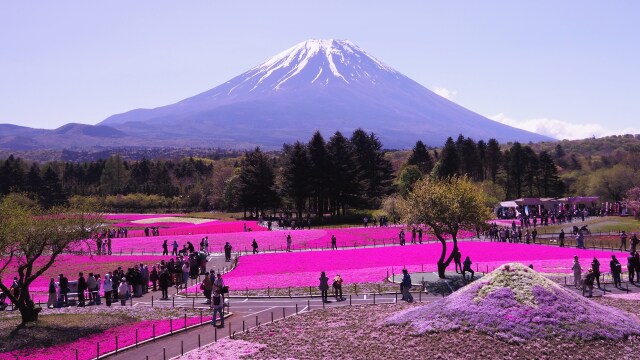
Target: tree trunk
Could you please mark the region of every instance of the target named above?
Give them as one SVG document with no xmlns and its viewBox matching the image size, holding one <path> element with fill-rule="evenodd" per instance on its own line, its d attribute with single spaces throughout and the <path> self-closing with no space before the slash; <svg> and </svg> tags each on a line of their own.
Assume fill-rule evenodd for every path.
<svg viewBox="0 0 640 360">
<path fill-rule="evenodd" d="M 27 286 L 23 286 L 18 300 L 17 306 L 21 314 L 22 322 L 24 324 L 30 322 L 34 322 L 38 320 L 38 315 L 41 310 L 40 306 L 36 308 L 34 302 L 30 298 L 29 292 Z"/>
<path fill-rule="evenodd" d="M 446 278 L 445 273 L 447 266 L 447 264 L 445 264 L 440 261 L 439 260 L 437 264 L 438 268 L 438 274 L 439 278 L 444 279 Z"/>
</svg>

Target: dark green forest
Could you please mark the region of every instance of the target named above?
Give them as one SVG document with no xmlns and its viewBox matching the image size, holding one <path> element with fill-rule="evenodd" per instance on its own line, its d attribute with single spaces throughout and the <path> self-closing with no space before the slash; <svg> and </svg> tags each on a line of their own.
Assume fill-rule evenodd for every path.
<svg viewBox="0 0 640 360">
<path fill-rule="evenodd" d="M 97 196 L 109 211 L 205 210 L 267 212 L 285 210 L 301 216 L 308 214 L 344 215 L 351 209 L 378 209 L 386 197 L 407 194 L 415 182 L 424 176 L 443 177 L 466 174 L 495 202 L 520 197 L 551 197 L 569 195 L 600 195 L 603 200 L 621 201 L 629 189 L 640 184 L 635 174 L 640 167 L 640 137 L 628 135 L 593 139 L 525 144 L 516 143 L 500 144 L 495 139 L 475 141 L 462 135 L 448 139 L 440 148 L 430 148 L 419 140 L 411 151 L 385 151 L 383 145 L 375 134 L 359 129 L 347 137 L 337 131 L 327 140 L 317 131 L 307 143 L 285 144 L 280 150 L 266 152 L 256 148 L 238 156 L 192 156 L 179 159 L 126 159 L 116 154 L 104 159 L 80 162 L 60 161 L 38 162 L 28 161 L 12 155 L 0 161 L 0 195 L 16 192 L 27 193 L 46 207 L 72 201 L 77 197 Z"/>
</svg>

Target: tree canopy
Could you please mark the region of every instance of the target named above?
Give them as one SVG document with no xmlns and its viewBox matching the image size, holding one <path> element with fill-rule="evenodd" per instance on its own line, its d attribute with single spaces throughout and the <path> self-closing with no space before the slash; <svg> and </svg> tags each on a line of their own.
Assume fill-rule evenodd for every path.
<svg viewBox="0 0 640 360">
<path fill-rule="evenodd" d="M 60 253 L 73 251 L 76 246 L 99 228 L 103 222 L 102 216 L 94 211 L 98 208 L 95 202 L 84 201 L 64 206 L 57 206 L 47 209 L 42 208 L 29 198 L 19 194 L 12 194 L 0 199 L 0 289 L 17 307 L 21 312 L 23 323 L 37 320 L 37 315 L 39 311 L 35 306 L 29 294 L 29 285 L 54 264 Z M 19 285 L 19 290 L 17 294 L 12 293 L 10 289 L 14 275 Z"/>
<path fill-rule="evenodd" d="M 408 224 L 426 224 L 442 244 L 441 256 L 438 261 L 438 271 L 441 278 L 445 276 L 445 270 L 453 258 L 454 252 L 458 251 L 457 244 L 457 236 L 460 229 L 473 229 L 483 226 L 490 217 L 490 209 L 485 206 L 485 196 L 467 176 L 454 176 L 440 179 L 424 178 L 416 182 L 413 189 L 403 201 L 401 205 L 403 221 Z M 452 251 L 447 258 L 446 235 L 451 235 L 453 246 Z"/>
</svg>

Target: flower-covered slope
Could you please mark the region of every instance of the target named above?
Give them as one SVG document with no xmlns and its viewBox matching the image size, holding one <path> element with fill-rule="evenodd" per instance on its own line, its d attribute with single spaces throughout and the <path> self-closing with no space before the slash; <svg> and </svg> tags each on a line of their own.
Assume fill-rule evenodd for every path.
<svg viewBox="0 0 640 360">
<path fill-rule="evenodd" d="M 417 333 L 436 332 L 455 330 L 476 330 L 509 342 L 524 342 L 531 339 L 546 338 L 560 338 L 580 340 L 601 339 L 620 339 L 630 335 L 640 335 L 640 322 L 632 315 L 591 301 L 563 288 L 521 264 L 514 263 L 503 265 L 488 275 L 444 299 L 424 306 L 399 313 L 385 322 L 389 325 L 395 325 L 409 323 Z"/>
</svg>

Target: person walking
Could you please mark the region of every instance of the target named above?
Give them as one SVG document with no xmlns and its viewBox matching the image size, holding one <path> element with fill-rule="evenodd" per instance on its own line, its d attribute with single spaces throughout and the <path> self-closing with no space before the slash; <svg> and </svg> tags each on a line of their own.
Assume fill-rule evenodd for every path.
<svg viewBox="0 0 640 360">
<path fill-rule="evenodd" d="M 622 250 L 627 251 L 627 235 L 625 231 L 623 230 L 620 235 L 621 242 L 621 246 L 620 246 L 619 250 Z"/>
<path fill-rule="evenodd" d="M 328 289 L 329 287 L 328 283 L 329 279 L 326 275 L 324 271 L 320 274 L 319 282 L 320 280 L 319 289 L 321 292 L 322 301 L 325 303 L 329 302 L 328 301 L 327 296 L 328 298 Z"/>
<path fill-rule="evenodd" d="M 161 300 L 167 300 L 169 299 L 168 294 L 168 288 L 170 287 L 171 281 L 171 276 L 168 271 L 168 269 L 161 269 L 161 273 L 159 277 L 159 286 L 161 290 L 162 295 L 161 296 Z"/>
<path fill-rule="evenodd" d="M 594 279 L 597 283 L 598 288 L 600 288 L 601 287 L 599 278 L 601 274 L 600 269 L 600 263 L 599 261 L 595 256 L 591 264 L 591 268 L 593 273 L 595 277 L 595 279 Z"/>
<path fill-rule="evenodd" d="M 252 244 L 252 250 L 253 248 L 252 252 L 253 254 L 257 254 L 258 252 L 258 244 L 255 238 L 254 237 Z"/>
<path fill-rule="evenodd" d="M 125 306 L 126 304 L 127 297 L 129 290 L 129 283 L 128 285 L 126 279 L 123 278 L 119 285 L 117 290 L 119 299 L 120 299 L 121 305 L 121 306 Z"/>
<path fill-rule="evenodd" d="M 401 283 L 402 295 L 402 300 L 404 300 L 410 303 L 414 302 L 413 301 L 413 298 L 410 292 L 412 285 L 412 281 L 407 269 L 402 269 L 403 277 Z"/>
<path fill-rule="evenodd" d="M 536 239 L 538 232 L 536 228 L 534 226 L 534 230 L 533 228 L 531 235 L 532 235 L 532 240 L 534 244 L 536 243 Z"/>
<path fill-rule="evenodd" d="M 461 254 L 460 250 L 456 248 L 454 251 L 453 258 L 455 266 L 455 269 L 456 273 L 462 273 L 463 267 L 462 268 L 461 258 Z"/>
<path fill-rule="evenodd" d="M 80 271 L 79 276 L 77 283 L 77 289 L 78 307 L 84 307 L 85 305 L 85 299 L 84 292 L 87 288 L 87 283 L 84 277 L 82 271 L 81 273 Z"/>
<path fill-rule="evenodd" d="M 640 242 L 640 241 L 638 238 L 636 233 L 635 232 L 632 236 L 631 241 L 631 247 L 630 251 L 632 252 L 636 252 L 637 250 L 637 246 Z"/>
<path fill-rule="evenodd" d="M 563 229 L 561 229 L 559 236 L 559 245 L 560 247 L 564 247 L 565 235 L 565 233 Z"/>
<path fill-rule="evenodd" d="M 415 244 L 416 243 L 416 239 L 417 231 L 415 226 L 412 227 L 411 236 L 411 244 Z"/>
<path fill-rule="evenodd" d="M 54 278 L 51 278 L 50 280 L 48 294 L 47 306 L 48 308 L 52 308 L 56 307 L 57 297 L 58 287 L 60 287 L 56 283 Z"/>
<path fill-rule="evenodd" d="M 68 306 L 68 296 L 67 294 L 69 293 L 68 280 L 63 274 L 59 274 L 59 281 L 60 295 L 59 300 L 63 307 L 64 306 Z"/>
<path fill-rule="evenodd" d="M 332 235 L 331 240 L 331 249 L 333 250 L 337 250 L 337 239 L 335 235 Z"/>
<path fill-rule="evenodd" d="M 224 298 L 221 293 L 217 288 L 212 297 L 211 301 L 211 305 L 213 310 L 212 323 L 213 326 L 216 326 L 216 315 L 219 314 L 220 320 L 220 328 L 224 328 Z"/>
<path fill-rule="evenodd" d="M 621 288 L 621 274 L 622 270 L 620 262 L 617 259 L 615 255 L 611 255 L 612 258 L 610 262 L 610 269 L 613 279 L 614 283 L 614 287 Z"/>
<path fill-rule="evenodd" d="M 627 265 L 629 280 L 630 283 L 634 284 L 634 279 L 636 265 L 635 267 L 635 259 L 634 254 L 635 253 L 631 252 L 627 259 Z"/>
<path fill-rule="evenodd" d="M 232 247 L 229 242 L 226 242 L 224 246 L 225 257 L 225 261 L 228 262 L 232 261 L 231 260 L 231 253 Z"/>
<path fill-rule="evenodd" d="M 155 292 L 157 288 L 157 283 L 159 279 L 159 276 L 158 271 L 155 265 L 154 265 L 149 275 L 149 280 L 151 281 L 152 285 L 152 291 L 154 291 Z"/>
<path fill-rule="evenodd" d="M 206 300 L 203 304 L 211 304 L 211 300 L 213 287 L 213 282 L 211 278 L 209 272 L 205 273 L 203 281 L 201 287 Z"/>
<path fill-rule="evenodd" d="M 167 255 L 168 257 L 168 241 L 166 238 L 163 242 L 162 246 L 163 250 L 162 254 L 163 256 Z"/>
<path fill-rule="evenodd" d="M 291 234 L 289 233 L 286 238 L 286 251 L 289 252 L 291 251 L 291 247 L 292 241 Z"/>
<path fill-rule="evenodd" d="M 418 240 L 419 244 L 422 244 L 423 240 L 423 231 L 421 227 L 418 227 L 418 231 L 417 229 L 418 235 Z"/>
<path fill-rule="evenodd" d="M 404 229 L 401 229 L 398 236 L 399 236 L 399 243 L 401 246 L 405 245 Z"/>
<path fill-rule="evenodd" d="M 179 247 L 177 240 L 174 240 L 172 244 L 172 256 L 178 256 L 178 245 Z"/>
<path fill-rule="evenodd" d="M 465 260 L 463 263 L 463 269 L 462 271 L 463 279 L 465 279 L 465 276 L 466 272 L 470 272 L 471 273 L 471 277 L 470 280 L 473 280 L 474 276 L 474 272 L 471 267 L 472 263 L 469 256 L 468 255 L 465 259 Z"/>
<path fill-rule="evenodd" d="M 107 307 L 111 306 L 112 293 L 113 289 L 112 275 L 110 272 L 104 275 L 103 286 L 104 295 Z"/>
<path fill-rule="evenodd" d="M 582 270 L 581 266 L 579 262 L 579 259 L 577 255 L 574 256 L 574 261 L 571 269 L 573 270 L 574 278 L 574 285 L 576 289 L 581 289 Z"/>
</svg>

